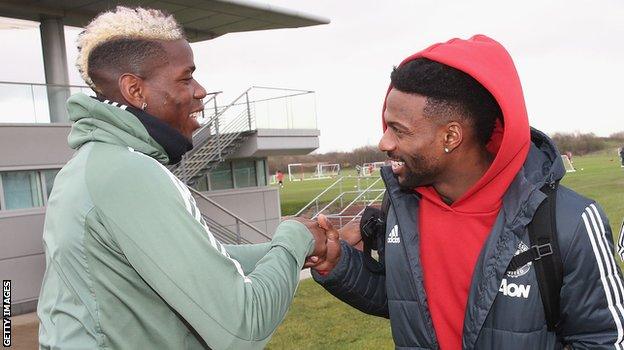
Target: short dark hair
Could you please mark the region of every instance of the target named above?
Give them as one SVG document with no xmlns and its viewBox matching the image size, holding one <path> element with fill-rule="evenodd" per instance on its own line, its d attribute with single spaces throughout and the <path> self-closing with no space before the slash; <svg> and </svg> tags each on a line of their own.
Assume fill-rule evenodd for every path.
<svg viewBox="0 0 624 350">
<path fill-rule="evenodd" d="M 458 117 L 470 121 L 474 129 L 478 140 L 482 145 L 486 145 L 492 135 L 497 118 L 503 123 L 500 107 L 490 92 L 472 77 L 466 73 L 447 65 L 424 58 L 418 58 L 399 67 L 395 67 L 391 75 L 391 85 L 401 92 L 418 94 L 428 99 L 424 111 L 424 116 L 441 117 Z"/>
<path fill-rule="evenodd" d="M 102 43 L 93 49 L 90 54 L 88 60 L 88 67 L 89 75 L 96 86 L 99 87 L 99 83 L 108 84 L 106 80 L 111 78 L 111 75 L 117 77 L 122 74 L 127 73 L 135 74 L 141 77 L 146 77 L 151 70 L 166 63 L 167 63 L 167 55 L 165 50 L 159 42 L 154 40 L 127 38 L 119 38 Z"/>
</svg>

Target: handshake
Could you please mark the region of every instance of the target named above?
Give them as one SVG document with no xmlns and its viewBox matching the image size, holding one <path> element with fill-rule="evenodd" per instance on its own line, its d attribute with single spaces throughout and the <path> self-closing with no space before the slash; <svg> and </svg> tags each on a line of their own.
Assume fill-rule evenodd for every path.
<svg viewBox="0 0 624 350">
<path fill-rule="evenodd" d="M 312 268 L 322 275 L 329 274 L 339 261 L 341 253 L 341 248 L 340 239 L 359 250 L 362 250 L 363 243 L 361 237 L 359 225 L 359 221 L 352 221 L 339 230 L 335 229 L 329 220 L 325 215 L 320 214 L 316 221 L 303 218 L 296 218 L 294 219 L 304 224 L 308 229 L 312 235 L 315 241 L 314 249 L 311 255 L 306 258 L 304 268 Z"/>
</svg>

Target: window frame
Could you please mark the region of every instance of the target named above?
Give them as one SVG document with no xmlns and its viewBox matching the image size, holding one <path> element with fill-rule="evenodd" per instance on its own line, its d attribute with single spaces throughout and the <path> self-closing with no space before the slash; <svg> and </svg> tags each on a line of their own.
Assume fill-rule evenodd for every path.
<svg viewBox="0 0 624 350">
<path fill-rule="evenodd" d="M 4 196 L 3 183 L 1 176 L 2 172 L 0 172 L 0 211 L 9 211 L 6 209 L 6 204 Z"/>
<path fill-rule="evenodd" d="M 257 166 L 256 159 L 254 158 L 242 158 L 240 159 L 236 159 L 231 161 L 231 165 L 232 171 L 231 170 L 233 185 L 233 189 L 250 188 L 259 187 L 258 185 L 257 170 Z M 255 185 L 249 186 L 239 186 L 236 180 L 234 164 L 236 162 L 240 164 L 241 163 L 248 162 L 252 162 L 253 166 L 252 167 L 240 168 L 238 169 L 249 169 L 253 168 L 254 172 L 253 181 L 254 179 Z"/>
<path fill-rule="evenodd" d="M 62 166 L 51 167 L 47 166 L 46 167 L 26 168 L 19 167 L 17 168 L 0 170 L 0 213 L 27 212 L 35 210 L 46 209 L 48 201 L 47 190 L 47 186 L 45 182 L 45 178 L 44 171 L 53 170 L 61 171 Z M 2 178 L 2 174 L 10 172 L 35 172 L 37 177 L 39 193 L 42 205 L 40 206 L 33 206 L 25 208 L 13 209 L 7 209 Z"/>
<path fill-rule="evenodd" d="M 208 185 L 208 190 L 211 191 L 218 191 L 235 189 L 236 187 L 235 186 L 233 170 L 233 162 L 236 161 L 232 159 L 228 159 L 223 161 L 224 163 L 226 162 L 229 164 L 230 178 L 232 185 L 232 187 L 220 189 L 214 189 L 213 186 L 213 182 L 211 181 L 211 177 L 212 171 L 216 169 L 216 167 L 205 175 L 209 178 L 207 179 Z"/>
</svg>

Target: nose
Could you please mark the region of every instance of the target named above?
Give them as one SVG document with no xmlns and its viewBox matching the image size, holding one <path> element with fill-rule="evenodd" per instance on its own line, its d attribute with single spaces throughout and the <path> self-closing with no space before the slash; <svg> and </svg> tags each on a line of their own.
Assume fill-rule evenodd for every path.
<svg viewBox="0 0 624 350">
<path fill-rule="evenodd" d="M 390 130 L 390 128 L 387 128 L 382 136 L 382 137 L 379 142 L 378 147 L 382 152 L 391 152 L 395 150 L 397 146 L 396 143 L 395 139 Z"/>
<path fill-rule="evenodd" d="M 202 99 L 207 96 L 207 92 L 205 88 L 198 82 L 196 82 L 196 88 L 195 88 L 193 97 L 196 99 Z"/>
</svg>

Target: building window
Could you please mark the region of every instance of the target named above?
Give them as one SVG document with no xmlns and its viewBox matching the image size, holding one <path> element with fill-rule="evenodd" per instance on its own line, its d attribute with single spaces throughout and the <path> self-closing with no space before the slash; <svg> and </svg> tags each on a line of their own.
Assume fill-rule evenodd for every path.
<svg viewBox="0 0 624 350">
<path fill-rule="evenodd" d="M 266 179 L 266 175 L 265 160 L 263 159 L 258 159 L 260 160 L 256 160 L 257 170 L 258 187 L 259 186 L 266 186 L 267 184 Z"/>
<path fill-rule="evenodd" d="M 196 179 L 194 184 L 193 185 L 193 186 L 196 190 L 201 192 L 208 191 L 208 188 L 207 175 L 202 175 L 202 176 Z"/>
<path fill-rule="evenodd" d="M 233 163 L 234 182 L 236 188 L 251 187 L 257 186 L 255 160 L 238 160 Z"/>
<path fill-rule="evenodd" d="M 8 210 L 30 208 L 43 206 L 41 182 L 39 180 L 38 172 L 34 171 L 12 171 L 2 173 L 1 177 L 4 201 L 4 209 Z"/>
<path fill-rule="evenodd" d="M 234 187 L 232 176 L 231 162 L 222 162 L 214 169 L 210 173 L 210 190 L 230 189 Z"/>
<path fill-rule="evenodd" d="M 60 170 L 61 169 L 53 169 L 49 170 L 45 170 L 41 172 L 43 178 L 43 182 L 45 186 L 46 194 L 46 198 L 49 198 L 51 193 L 54 182 L 56 176 Z"/>
</svg>

